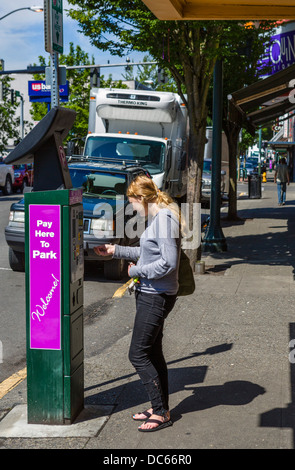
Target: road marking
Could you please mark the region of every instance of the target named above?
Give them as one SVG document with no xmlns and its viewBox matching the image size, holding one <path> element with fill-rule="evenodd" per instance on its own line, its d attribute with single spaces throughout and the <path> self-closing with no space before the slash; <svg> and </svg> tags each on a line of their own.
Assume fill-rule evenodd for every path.
<svg viewBox="0 0 295 470">
<path fill-rule="evenodd" d="M 1 383 L 0 384 L 0 399 L 1 399 L 10 391 L 22 382 L 27 376 L 27 369 L 25 366 L 25 368 L 19 371 L 8 378 Z"/>
<path fill-rule="evenodd" d="M 7 270 L 11 271 L 11 268 L 8 268 L 0 267 L 0 270 Z"/>
<path fill-rule="evenodd" d="M 131 279 L 128 281 L 122 286 L 115 291 L 112 298 L 122 298 L 132 281 L 132 279 Z"/>
</svg>

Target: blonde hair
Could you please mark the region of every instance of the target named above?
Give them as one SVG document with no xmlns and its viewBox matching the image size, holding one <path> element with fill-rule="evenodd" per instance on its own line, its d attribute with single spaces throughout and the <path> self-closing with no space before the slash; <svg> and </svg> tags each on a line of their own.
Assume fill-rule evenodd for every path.
<svg viewBox="0 0 295 470">
<path fill-rule="evenodd" d="M 127 190 L 127 197 L 140 198 L 141 196 L 144 205 L 147 205 L 151 203 L 155 203 L 162 209 L 167 208 L 178 218 L 182 233 L 184 229 L 184 226 L 179 206 L 169 194 L 163 191 L 161 191 L 150 177 L 143 175 L 138 175 L 130 184 Z"/>
</svg>

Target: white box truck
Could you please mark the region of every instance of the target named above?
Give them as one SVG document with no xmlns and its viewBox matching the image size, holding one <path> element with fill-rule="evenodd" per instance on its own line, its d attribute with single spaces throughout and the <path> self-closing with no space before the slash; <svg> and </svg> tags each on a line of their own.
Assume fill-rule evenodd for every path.
<svg viewBox="0 0 295 470">
<path fill-rule="evenodd" d="M 188 127 L 187 110 L 179 95 L 174 93 L 143 90 L 93 88 L 90 93 L 89 126 L 83 153 L 85 157 L 95 157 L 103 160 L 112 159 L 122 160 L 128 163 L 136 162 L 142 165 L 148 171 L 159 188 L 166 191 L 174 198 L 184 198 L 187 190 L 187 133 Z"/>
</svg>

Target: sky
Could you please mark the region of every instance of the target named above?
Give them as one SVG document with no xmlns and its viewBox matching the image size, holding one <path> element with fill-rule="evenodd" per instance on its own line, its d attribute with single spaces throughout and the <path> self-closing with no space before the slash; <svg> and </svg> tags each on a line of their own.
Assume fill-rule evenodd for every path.
<svg viewBox="0 0 295 470">
<path fill-rule="evenodd" d="M 4 59 L 5 63 L 5 70 L 13 70 L 26 69 L 28 65 L 35 63 L 39 63 L 38 58 L 40 55 L 46 58 L 50 56 L 44 49 L 44 18 L 43 13 L 36 13 L 29 10 L 22 10 L 11 14 L 0 21 L 0 59 Z M 69 8 L 68 0 L 63 0 L 63 42 L 64 54 L 69 53 L 69 43 L 73 42 L 74 46 L 79 45 L 83 51 L 87 52 L 90 58 L 94 55 L 95 63 L 96 64 L 116 64 L 125 62 L 125 58 L 116 57 L 106 52 L 101 51 L 91 45 L 88 38 L 78 31 L 78 23 L 68 17 L 65 10 Z M 8 13 L 19 8 L 34 6 L 43 6 L 43 0 L 0 0 L 0 18 Z M 116 67 L 112 68 L 102 68 L 100 73 L 106 77 L 111 74 L 114 79 L 121 79 L 121 73 L 125 73 L 123 67 Z M 129 55 L 131 61 L 137 62 L 142 61 L 144 54 L 138 52 Z"/>
</svg>

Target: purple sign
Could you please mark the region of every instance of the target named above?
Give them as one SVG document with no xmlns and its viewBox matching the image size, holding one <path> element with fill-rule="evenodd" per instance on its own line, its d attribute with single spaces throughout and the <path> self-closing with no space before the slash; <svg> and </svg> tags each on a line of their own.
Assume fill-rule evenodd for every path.
<svg viewBox="0 0 295 470">
<path fill-rule="evenodd" d="M 60 205 L 32 205 L 29 206 L 29 251 L 30 271 L 29 275 L 30 285 L 30 345 L 31 349 L 46 349 L 57 350 L 61 349 L 61 238 L 61 230 L 60 209 Z"/>
<path fill-rule="evenodd" d="M 280 71 L 295 63 L 295 30 L 292 31 L 282 32 L 273 36 L 272 36 L 270 45 L 266 49 L 263 58 L 259 61 L 258 68 L 263 70 L 263 67 L 267 66 L 270 67 L 270 71 L 266 72 L 264 76 L 268 76 Z"/>
</svg>

